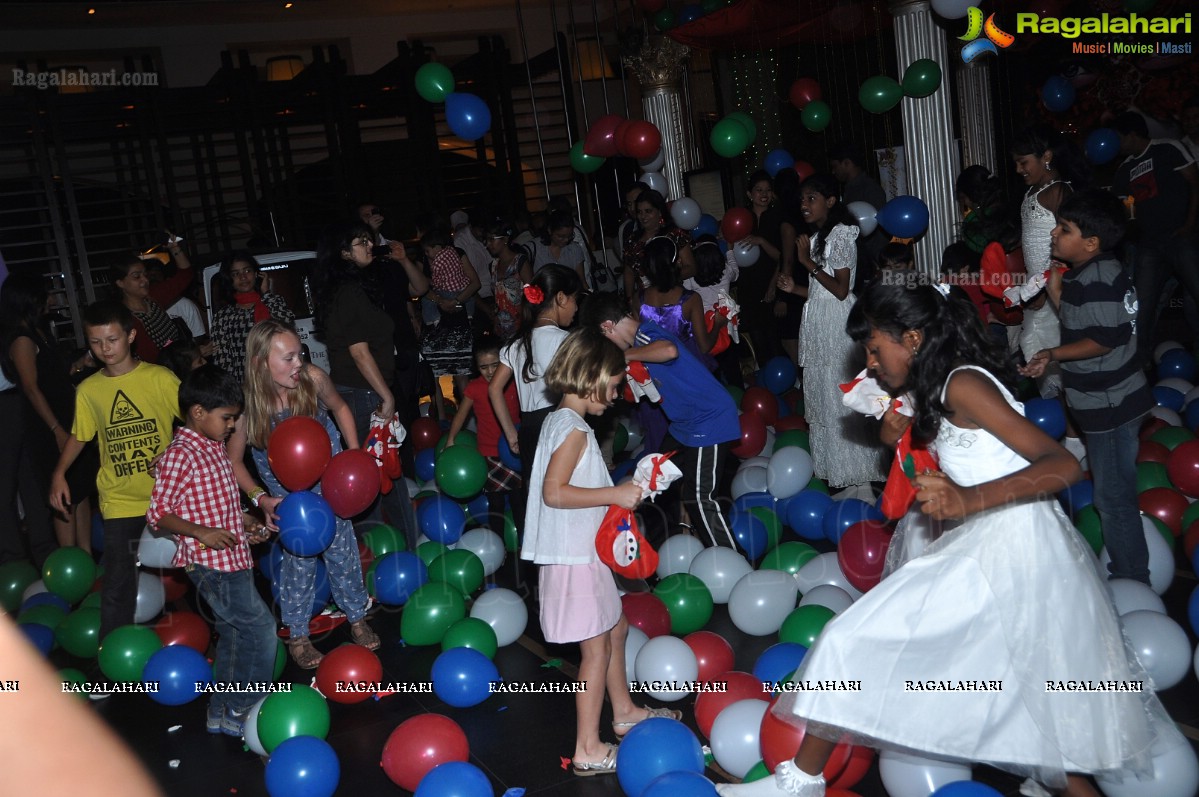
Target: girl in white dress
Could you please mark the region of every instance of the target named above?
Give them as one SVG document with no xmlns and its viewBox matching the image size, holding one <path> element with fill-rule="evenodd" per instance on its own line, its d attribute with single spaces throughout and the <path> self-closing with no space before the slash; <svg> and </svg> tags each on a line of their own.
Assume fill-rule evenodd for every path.
<svg viewBox="0 0 1199 797">
<path fill-rule="evenodd" d="M 786 720 L 806 719 L 806 734 L 795 760 L 780 764 L 773 778 L 717 789 L 723 795 L 824 795 L 822 769 L 838 740 L 994 766 L 1075 795 L 1096 795 L 1082 773 L 1149 773 L 1151 743 L 1157 735 L 1176 734 L 1125 639 L 1091 551 L 1061 511 L 1053 495 L 1082 476 L 1075 458 L 1022 416 L 1022 408 L 996 375 L 1011 379 L 1010 365 L 988 339 L 971 304 L 932 287 L 875 284 L 867 288 L 848 323 L 850 334 L 866 346 L 868 368 L 894 393 L 908 391 L 914 400 L 913 436 L 931 442 L 942 470 L 915 476 L 921 510 L 941 523 L 927 547 L 829 623 L 794 677 L 797 682 L 857 680 L 859 691 L 787 693 L 773 711 Z M 1144 691 L 1070 690 L 1079 684 L 1144 686 Z"/>
<path fill-rule="evenodd" d="M 803 370 L 805 417 L 809 424 L 815 474 L 835 489 L 884 479 L 882 450 L 877 441 L 877 430 L 865 417 L 843 406 L 839 385 L 850 382 L 861 369 L 861 353 L 846 332 L 845 323 L 856 300 L 850 290 L 856 274 L 858 230 L 840 201 L 838 182 L 832 175 L 816 174 L 804 181 L 800 188 L 801 213 L 804 221 L 817 232 L 796 238 L 797 264 L 810 274 L 805 286 L 786 274 L 778 276 L 777 289 L 807 298 L 803 308 L 799 365 Z"/>
</svg>

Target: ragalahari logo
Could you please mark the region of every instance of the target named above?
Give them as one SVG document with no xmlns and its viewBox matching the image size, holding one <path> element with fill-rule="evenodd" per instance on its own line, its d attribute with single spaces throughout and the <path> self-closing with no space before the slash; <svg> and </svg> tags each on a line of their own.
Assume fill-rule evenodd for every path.
<svg viewBox="0 0 1199 797">
<path fill-rule="evenodd" d="M 1006 49 L 1014 42 L 1015 37 L 999 28 L 994 19 L 994 13 L 984 18 L 984 13 L 980 8 L 971 6 L 967 12 L 968 30 L 958 39 L 968 43 L 962 48 L 961 55 L 964 62 L 968 63 L 986 53 L 997 55 L 999 49 Z"/>
</svg>

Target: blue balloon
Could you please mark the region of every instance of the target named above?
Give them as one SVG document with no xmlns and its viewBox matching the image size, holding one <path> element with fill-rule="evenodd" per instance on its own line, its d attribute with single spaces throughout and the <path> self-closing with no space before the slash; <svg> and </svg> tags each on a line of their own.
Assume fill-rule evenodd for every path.
<svg viewBox="0 0 1199 797">
<path fill-rule="evenodd" d="M 102 515 L 98 512 L 92 515 L 91 532 L 91 546 L 93 553 L 102 553 L 104 549 L 104 531 Z"/>
<path fill-rule="evenodd" d="M 298 556 L 315 556 L 325 551 L 333 540 L 336 530 L 336 517 L 326 501 L 320 496 L 308 491 L 299 491 L 288 494 L 279 504 L 277 510 L 280 542 L 287 551 Z"/>
<path fill-rule="evenodd" d="M 677 19 L 680 25 L 686 24 L 696 20 L 703 16 L 704 12 L 702 6 L 698 4 L 689 4 L 682 7 Z"/>
<path fill-rule="evenodd" d="M 1024 402 L 1024 416 L 1039 429 L 1054 440 L 1060 440 L 1066 433 L 1066 420 L 1064 410 L 1060 401 L 1056 398 L 1035 398 Z"/>
<path fill-rule="evenodd" d="M 990 786 L 974 781 L 956 781 L 947 784 L 936 790 L 930 797 L 1002 797 L 1002 793 Z"/>
<path fill-rule="evenodd" d="M 804 489 L 789 499 L 787 509 L 787 524 L 801 539 L 816 540 L 824 539 L 823 518 L 833 502 L 828 494 L 816 490 Z"/>
<path fill-rule="evenodd" d="M 1076 98 L 1076 90 L 1070 81 L 1059 75 L 1054 75 L 1047 79 L 1041 90 L 1041 98 L 1046 108 L 1051 112 L 1059 113 L 1071 108 Z"/>
<path fill-rule="evenodd" d="M 926 231 L 929 221 L 929 210 L 924 201 L 914 196 L 900 195 L 888 202 L 876 212 L 876 222 L 894 236 L 902 238 L 914 238 Z"/>
<path fill-rule="evenodd" d="M 779 355 L 767 361 L 758 372 L 758 383 L 777 396 L 781 395 L 793 387 L 797 376 L 796 365 L 787 356 Z"/>
<path fill-rule="evenodd" d="M 753 492 L 749 493 L 745 493 L 733 500 L 733 508 L 734 512 L 748 512 L 750 509 L 758 507 L 770 509 L 772 511 L 777 511 L 777 500 L 770 493 L 764 492 Z"/>
<path fill-rule="evenodd" d="M 39 623 L 22 623 L 17 625 L 30 643 L 44 655 L 48 656 L 54 647 L 55 641 L 55 633 L 53 629 Z"/>
<path fill-rule="evenodd" d="M 521 462 L 519 456 L 513 453 L 505 435 L 501 433 L 498 444 L 499 458 L 504 465 L 513 470 L 519 472 L 521 471 Z"/>
<path fill-rule="evenodd" d="M 611 470 L 611 477 L 614 483 L 618 483 L 627 476 L 631 475 L 634 471 L 639 461 L 634 459 L 630 459 L 619 463 Z"/>
<path fill-rule="evenodd" d="M 693 732 L 679 721 L 665 718 L 651 718 L 638 723 L 624 736 L 617 759 L 617 778 L 624 793 L 630 797 L 640 797 L 651 782 L 664 774 L 675 772 L 692 772 L 702 775 L 705 764 L 701 745 Z"/>
<path fill-rule="evenodd" d="M 1093 482 L 1087 478 L 1059 492 L 1058 498 L 1067 514 L 1073 518 L 1081 509 L 1093 504 Z"/>
<path fill-rule="evenodd" d="M 336 753 L 327 741 L 311 736 L 295 736 L 280 743 L 271 754 L 265 768 L 265 781 L 268 794 L 272 797 L 331 797 L 337 788 L 340 777 L 340 763 Z"/>
<path fill-rule="evenodd" d="M 450 761 L 436 766 L 423 777 L 416 788 L 415 797 L 493 797 L 494 792 L 486 775 L 477 767 L 467 762 Z"/>
<path fill-rule="evenodd" d="M 778 172 L 795 167 L 795 159 L 791 154 L 784 149 L 775 149 L 767 154 L 764 164 L 765 169 L 772 178 L 776 176 Z"/>
<path fill-rule="evenodd" d="M 1110 128 L 1098 128 L 1088 135 L 1085 142 L 1085 155 L 1093 165 L 1103 165 L 1113 160 L 1120 153 L 1120 138 L 1118 132 Z"/>
<path fill-rule="evenodd" d="M 1184 416 L 1184 421 L 1189 429 L 1193 431 L 1199 430 L 1199 399 L 1190 403 L 1185 407 Z"/>
<path fill-rule="evenodd" d="M 1182 411 L 1185 397 L 1183 393 L 1170 387 L 1154 386 L 1152 389 L 1152 393 L 1155 403 L 1159 406 L 1178 412 Z"/>
<path fill-rule="evenodd" d="M 487 699 L 490 693 L 489 684 L 502 680 L 495 665 L 483 652 L 467 647 L 456 647 L 443 651 L 434 661 L 431 674 L 434 693 L 447 704 L 460 708 L 475 706 Z"/>
<path fill-rule="evenodd" d="M 416 453 L 414 460 L 416 477 L 422 482 L 429 482 L 435 478 L 435 461 L 436 453 L 434 448 L 426 448 Z"/>
<path fill-rule="evenodd" d="M 148 660 L 143 671 L 142 681 L 146 683 L 158 683 L 158 691 L 149 693 L 153 700 L 161 705 L 176 706 L 186 704 L 199 697 L 202 691 L 197 689 L 196 684 L 211 684 L 213 679 L 212 667 L 204 655 L 186 645 L 170 645 L 159 649 Z"/>
<path fill-rule="evenodd" d="M 766 551 L 769 540 L 766 527 L 762 520 L 748 511 L 734 511 L 731 515 L 729 521 L 730 528 L 738 545 L 743 550 L 750 562 L 760 558 Z"/>
<path fill-rule="evenodd" d="M 651 781 L 642 793 L 640 797 L 716 797 L 717 793 L 714 784 L 702 775 L 688 771 L 678 771 L 664 774 Z"/>
<path fill-rule="evenodd" d="M 1195 359 L 1190 353 L 1183 349 L 1172 349 L 1164 353 L 1158 365 L 1157 372 L 1158 379 L 1177 378 L 1193 383 L 1199 373 Z"/>
<path fill-rule="evenodd" d="M 487 494 L 486 492 L 481 492 L 476 496 L 464 504 L 463 507 L 469 520 L 474 523 L 480 525 L 486 525 L 488 519 L 489 505 Z"/>
<path fill-rule="evenodd" d="M 868 520 L 885 521 L 885 516 L 875 507 L 859 499 L 851 498 L 832 502 L 822 518 L 822 530 L 825 538 L 838 543 L 846 530 L 857 523 Z"/>
<path fill-rule="evenodd" d="M 379 559 L 373 570 L 375 596 L 381 602 L 387 605 L 403 605 L 418 588 L 428 582 L 427 568 L 419 556 L 412 552 L 403 551 L 388 553 Z"/>
<path fill-rule="evenodd" d="M 491 122 L 491 113 L 486 103 L 475 95 L 463 92 L 452 92 L 445 97 L 445 112 L 447 123 L 456 136 L 471 141 L 477 140 L 488 132 Z"/>
<path fill-rule="evenodd" d="M 418 527 L 429 539 L 447 545 L 451 545 L 458 541 L 465 527 L 466 517 L 463 508 L 450 498 L 439 494 L 425 499 L 420 505 L 417 511 Z"/>
<path fill-rule="evenodd" d="M 1188 619 L 1192 629 L 1197 634 L 1199 634 L 1199 586 L 1196 586 L 1191 593 L 1188 603 Z"/>
<path fill-rule="evenodd" d="M 711 215 L 706 213 L 701 215 L 698 226 L 692 230 L 693 237 L 698 237 L 702 235 L 710 235 L 715 237 L 718 233 L 719 227 L 717 220 Z"/>
<path fill-rule="evenodd" d="M 50 605 L 59 608 L 65 613 L 71 612 L 71 605 L 61 597 L 49 592 L 42 592 L 31 596 L 22 603 L 17 614 L 19 614 L 27 609 L 42 605 Z"/>
<path fill-rule="evenodd" d="M 758 658 L 754 665 L 752 673 L 755 678 L 766 684 L 776 684 L 799 667 L 808 650 L 805 646 L 792 642 L 781 642 L 767 648 Z"/>
</svg>

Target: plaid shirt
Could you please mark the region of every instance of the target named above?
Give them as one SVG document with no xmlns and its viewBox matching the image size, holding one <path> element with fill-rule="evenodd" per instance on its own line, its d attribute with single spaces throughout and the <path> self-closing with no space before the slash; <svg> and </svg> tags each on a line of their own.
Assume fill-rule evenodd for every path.
<svg viewBox="0 0 1199 797">
<path fill-rule="evenodd" d="M 237 545 L 222 551 L 209 548 L 193 537 L 176 535 L 178 549 L 172 563 L 176 568 L 196 564 L 219 571 L 230 572 L 251 569 L 253 564 L 245 534 L 238 487 L 224 442 L 211 440 L 186 427 L 179 429 L 157 466 L 155 482 L 146 521 L 155 528 L 164 515 L 170 514 L 204 527 L 228 530 L 237 537 Z"/>
</svg>

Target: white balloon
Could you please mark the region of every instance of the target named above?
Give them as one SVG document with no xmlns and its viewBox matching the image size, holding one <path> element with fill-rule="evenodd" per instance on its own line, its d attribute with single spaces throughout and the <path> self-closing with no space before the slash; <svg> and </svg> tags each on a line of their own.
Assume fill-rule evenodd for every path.
<svg viewBox="0 0 1199 797">
<path fill-rule="evenodd" d="M 955 781 L 968 781 L 972 779 L 972 768 L 965 764 L 912 755 L 891 750 L 882 750 L 879 756 L 879 770 L 884 787 L 889 797 L 928 797 L 942 787 Z"/>
<path fill-rule="evenodd" d="M 1183 421 L 1179 413 L 1166 407 L 1160 406 L 1154 406 L 1149 413 L 1150 417 L 1158 418 L 1164 421 L 1170 426 L 1179 427 L 1183 426 Z"/>
<path fill-rule="evenodd" d="M 643 172 L 652 173 L 659 172 L 665 163 L 665 156 L 664 151 L 660 148 L 656 154 L 652 157 L 647 159 L 642 159 L 637 162 Z"/>
<path fill-rule="evenodd" d="M 1152 519 L 1142 514 L 1142 528 L 1149 554 L 1150 588 L 1158 595 L 1163 595 L 1172 583 L 1176 569 L 1173 551 L 1157 528 Z M 1109 573 L 1108 566 L 1111 559 L 1106 547 L 1101 552 L 1099 559 L 1100 566 L 1099 571 L 1104 578 Z"/>
<path fill-rule="evenodd" d="M 1162 600 L 1150 587 L 1138 581 L 1125 578 L 1117 578 L 1107 582 L 1112 595 L 1113 603 L 1118 615 L 1123 615 L 1133 611 L 1145 610 L 1166 614 L 1166 609 Z"/>
<path fill-rule="evenodd" d="M 947 19 L 959 19 L 966 16 L 970 7 L 975 4 L 975 0 L 931 0 L 931 7 L 937 14 Z M 900 797 L 893 794 L 892 797 Z"/>
<path fill-rule="evenodd" d="M 748 267 L 753 265 L 759 260 L 761 252 L 760 245 L 749 243 L 745 241 L 741 241 L 733 245 L 733 253 L 735 262 L 741 267 Z"/>
<path fill-rule="evenodd" d="M 1192 383 L 1177 377 L 1168 377 L 1158 381 L 1155 386 L 1168 388 L 1176 390 L 1184 395 L 1184 403 L 1185 401 L 1185 396 L 1196 387 Z"/>
<path fill-rule="evenodd" d="M 731 486 L 731 495 L 734 500 L 747 493 L 767 492 L 768 476 L 768 469 L 764 467 L 753 467 L 740 470 L 735 474 Z"/>
<path fill-rule="evenodd" d="M 243 728 L 243 740 L 248 748 L 253 752 L 261 756 L 268 755 L 259 737 L 257 726 L 260 709 L 269 695 L 267 694 L 257 701 L 249 710 L 245 718 Z"/>
<path fill-rule="evenodd" d="M 766 701 L 755 699 L 745 699 L 734 702 L 722 709 L 712 724 L 710 738 L 712 753 L 717 763 L 727 772 L 737 778 L 742 778 L 760 760 L 760 729 L 763 717 L 770 705 Z"/>
<path fill-rule="evenodd" d="M 626 679 L 630 681 L 636 681 L 635 668 L 636 657 L 649 638 L 641 629 L 629 624 L 627 630 L 625 649 Z"/>
<path fill-rule="evenodd" d="M 1183 345 L 1176 341 L 1165 341 L 1155 346 L 1153 357 L 1155 363 L 1160 364 L 1162 358 L 1166 352 L 1175 349 L 1186 349 Z"/>
<path fill-rule="evenodd" d="M 734 587 L 728 602 L 729 615 L 735 626 L 745 633 L 755 636 L 761 636 L 777 633 L 788 615 L 795 608 L 799 590 L 795 578 L 786 572 L 773 570 L 761 570 L 748 573 L 741 578 Z"/>
<path fill-rule="evenodd" d="M 1106 797 L 1192 797 L 1199 792 L 1199 761 L 1191 744 L 1178 733 L 1171 733 L 1155 740 L 1151 748 L 1153 776 L 1150 780 L 1142 781 L 1132 774 L 1121 776 L 1097 776 L 1096 780 Z"/>
<path fill-rule="evenodd" d="M 764 456 L 760 455 L 758 456 L 750 457 L 744 460 L 737 466 L 737 472 L 750 467 L 759 467 L 768 468 L 770 460 L 770 456 Z"/>
<path fill-rule="evenodd" d="M 698 680 L 698 664 L 694 652 L 682 639 L 667 635 L 648 640 L 641 648 L 636 657 L 635 669 L 638 683 L 659 682 L 661 689 L 647 688 L 646 693 L 659 700 L 672 703 L 691 695 L 686 683 Z"/>
<path fill-rule="evenodd" d="M 419 405 L 418 412 L 421 417 L 430 417 L 432 409 L 432 405 L 431 402 L 424 402 Z"/>
<path fill-rule="evenodd" d="M 1167 689 L 1179 683 L 1189 670 L 1191 663 L 1191 650 L 1188 638 L 1181 626 L 1166 615 L 1147 610 L 1136 610 L 1120 617 L 1129 643 L 1150 678 L 1156 691 Z"/>
<path fill-rule="evenodd" d="M 688 573 L 692 562 L 698 554 L 704 550 L 704 545 L 696 538 L 687 534 L 677 534 L 670 537 L 663 543 L 658 551 L 659 563 L 656 572 L 660 579 L 676 573 Z"/>
<path fill-rule="evenodd" d="M 700 551 L 691 562 L 689 573 L 700 579 L 709 590 L 715 604 L 727 604 L 735 586 L 744 575 L 753 571 L 752 567 L 743 555 L 732 548 L 716 546 Z"/>
<path fill-rule="evenodd" d="M 489 576 L 495 573 L 503 562 L 506 554 L 503 542 L 499 535 L 487 528 L 476 528 L 463 533 L 457 544 L 458 548 L 468 550 L 476 554 L 482 562 L 485 576 Z"/>
<path fill-rule="evenodd" d="M 410 477 L 404 476 L 402 480 L 407 490 L 410 499 L 420 492 L 420 488 L 416 481 Z"/>
<path fill-rule="evenodd" d="M 776 440 L 776 434 L 773 427 L 767 427 L 765 441 L 761 451 L 760 451 L 758 455 L 771 456 L 773 451 Z"/>
<path fill-rule="evenodd" d="M 832 610 L 835 614 L 839 614 L 855 602 L 851 595 L 839 587 L 829 584 L 824 584 L 815 587 L 803 595 L 798 606 L 815 605 L 823 606 Z"/>
<path fill-rule="evenodd" d="M 767 490 L 778 499 L 788 499 L 807 487 L 813 475 L 813 462 L 809 452 L 798 446 L 785 446 L 772 454 L 767 470 Z"/>
<path fill-rule="evenodd" d="M 134 618 L 135 623 L 147 623 L 156 617 L 162 612 L 165 601 L 165 589 L 160 576 L 145 572 L 139 572 Z"/>
<path fill-rule="evenodd" d="M 1194 387 L 1184 395 L 1184 409 L 1193 401 L 1197 398 L 1199 398 L 1199 387 Z"/>
<path fill-rule="evenodd" d="M 514 591 L 504 588 L 495 588 L 484 592 L 474 601 L 469 616 L 481 619 L 489 624 L 496 633 L 498 646 L 505 646 L 514 642 L 523 634 L 528 622 L 528 610 L 523 600 Z"/>
<path fill-rule="evenodd" d="M 794 576 L 801 593 L 806 594 L 820 585 L 827 584 L 840 588 L 856 600 L 863 594 L 849 583 L 841 569 L 837 557 L 837 553 L 833 551 L 817 555 L 804 564 Z"/>
<path fill-rule="evenodd" d="M 877 210 L 869 203 L 862 201 L 855 201 L 847 204 L 846 208 L 850 214 L 855 220 L 862 236 L 867 236 L 874 232 L 877 227 L 877 222 L 876 218 Z"/>
<path fill-rule="evenodd" d="M 163 568 L 171 568 L 173 559 L 178 547 L 172 535 L 161 536 L 152 532 L 148 525 L 144 528 L 140 537 L 137 554 L 137 563 L 144 567 Z"/>
<path fill-rule="evenodd" d="M 661 174 L 657 172 L 645 172 L 640 176 L 638 181 L 644 183 L 651 189 L 661 194 L 663 198 L 668 198 L 669 188 L 665 177 Z"/>
<path fill-rule="evenodd" d="M 47 592 L 48 590 L 44 583 L 43 579 L 39 578 L 30 584 L 24 591 L 22 595 L 22 603 L 34 595 Z"/>
<path fill-rule="evenodd" d="M 682 197 L 672 204 L 670 209 L 672 221 L 682 230 L 692 230 L 699 225 L 702 211 L 698 202 L 690 197 Z"/>
</svg>

